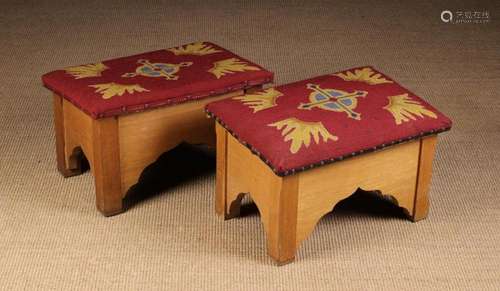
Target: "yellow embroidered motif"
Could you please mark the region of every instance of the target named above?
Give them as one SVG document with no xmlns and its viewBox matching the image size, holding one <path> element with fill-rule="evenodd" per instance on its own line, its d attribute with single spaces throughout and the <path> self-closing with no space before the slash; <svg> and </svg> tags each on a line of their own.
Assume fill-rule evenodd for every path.
<svg viewBox="0 0 500 291">
<path fill-rule="evenodd" d="M 402 122 L 407 122 L 411 120 L 416 120 L 415 116 L 422 118 L 424 118 L 424 115 L 435 119 L 437 116 L 435 113 L 427 109 L 423 106 L 417 101 L 413 100 L 406 94 L 392 96 L 388 96 L 389 104 L 382 108 L 387 110 L 394 116 L 395 122 L 398 125 L 402 124 Z"/>
<path fill-rule="evenodd" d="M 101 94 L 103 99 L 109 99 L 116 95 L 121 96 L 126 92 L 130 94 L 132 94 L 135 92 L 141 92 L 150 91 L 146 89 L 137 84 L 129 84 L 131 85 L 123 84 L 118 84 L 113 82 L 111 83 L 107 83 L 92 85 L 88 86 L 98 89 L 94 92 Z"/>
<path fill-rule="evenodd" d="M 183 46 L 172 48 L 166 50 L 170 51 L 176 55 L 195 55 L 199 56 L 211 54 L 216 53 L 221 51 L 214 48 L 213 47 L 202 42 L 197 42 Z"/>
<path fill-rule="evenodd" d="M 212 68 L 207 71 L 215 75 L 217 79 L 218 79 L 227 74 L 231 74 L 235 72 L 252 71 L 258 71 L 261 69 L 255 66 L 251 66 L 244 62 L 236 58 L 227 59 L 215 62 Z"/>
<path fill-rule="evenodd" d="M 329 140 L 337 141 L 338 137 L 331 134 L 328 131 L 321 122 L 307 122 L 294 118 L 289 118 L 268 125 L 268 126 L 275 127 L 279 130 L 283 129 L 281 133 L 284 137 L 284 141 L 286 142 L 291 140 L 292 142 L 290 147 L 290 151 L 294 154 L 298 152 L 303 144 L 307 149 L 311 142 L 311 134 L 313 138 L 315 143 L 319 144 L 321 135 L 323 142 L 327 142 Z"/>
<path fill-rule="evenodd" d="M 134 77 L 138 76 L 151 77 L 161 77 L 167 80 L 176 80 L 180 77 L 175 74 L 179 72 L 181 67 L 187 67 L 192 65 L 192 62 L 182 62 L 178 64 L 160 63 L 152 63 L 148 60 L 144 59 L 140 59 L 136 62 L 141 65 L 137 67 L 135 73 L 126 73 L 121 76 L 124 77 Z"/>
<path fill-rule="evenodd" d="M 375 74 L 373 70 L 371 68 L 367 67 L 368 68 L 358 69 L 354 70 L 354 73 L 350 71 L 348 71 L 345 73 L 340 73 L 334 74 L 332 75 L 337 76 L 341 78 L 346 81 L 357 81 L 364 82 L 370 85 L 373 85 L 387 83 L 393 83 L 393 81 L 387 79 L 381 76 L 381 74 L 377 73 Z"/>
<path fill-rule="evenodd" d="M 90 64 L 78 66 L 70 67 L 65 69 L 66 73 L 71 75 L 76 79 L 86 78 L 91 77 L 100 77 L 102 72 L 107 69 L 109 68 L 102 63 L 96 63 L 94 64 Z"/>
<path fill-rule="evenodd" d="M 253 113 L 276 106 L 276 99 L 284 94 L 273 88 L 270 88 L 263 91 L 264 92 L 259 92 L 255 94 L 247 94 L 242 96 L 234 97 L 233 99 L 242 101 L 244 105 L 246 105 L 253 109 Z"/>
</svg>

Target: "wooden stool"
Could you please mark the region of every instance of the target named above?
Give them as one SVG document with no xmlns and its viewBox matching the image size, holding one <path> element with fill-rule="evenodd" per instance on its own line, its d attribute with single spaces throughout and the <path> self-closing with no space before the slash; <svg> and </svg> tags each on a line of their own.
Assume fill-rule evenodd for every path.
<svg viewBox="0 0 500 291">
<path fill-rule="evenodd" d="M 239 95 L 257 88 L 273 80 L 273 74 L 258 66 L 212 43 L 204 42 L 117 59 L 55 71 L 43 76 L 44 85 L 54 92 L 54 114 L 56 137 L 57 163 L 59 171 L 66 177 L 80 174 L 83 155 L 87 158 L 95 179 L 97 208 L 106 216 L 114 215 L 123 211 L 122 200 L 128 189 L 137 182 L 142 170 L 157 159 L 161 154 L 183 142 L 195 144 L 204 143 L 210 145 L 215 145 L 214 123 L 206 118 L 203 108 L 209 102 Z"/>
<path fill-rule="evenodd" d="M 338 202 L 350 196 L 359 188 L 370 191 L 377 190 L 387 195 L 392 201 L 405 210 L 411 220 L 417 221 L 426 217 L 428 210 L 428 195 L 437 133 L 451 129 L 451 121 L 420 98 L 369 66 L 286 85 L 209 104 L 206 109 L 209 115 L 216 118 L 217 154 L 216 212 L 228 219 L 238 216 L 243 195 L 249 194 L 259 210 L 267 237 L 268 254 L 281 265 L 293 261 L 298 247 L 311 233 L 321 217 L 331 211 Z"/>
</svg>

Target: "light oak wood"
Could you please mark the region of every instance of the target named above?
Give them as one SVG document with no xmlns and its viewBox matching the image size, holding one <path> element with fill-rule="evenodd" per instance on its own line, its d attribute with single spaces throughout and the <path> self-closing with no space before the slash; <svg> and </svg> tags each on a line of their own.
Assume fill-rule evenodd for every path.
<svg viewBox="0 0 500 291">
<path fill-rule="evenodd" d="M 163 107 L 143 112 L 120 116 L 118 120 L 119 126 L 120 155 L 122 179 L 122 189 L 129 189 L 132 185 L 136 184 L 141 173 L 146 166 L 154 162 L 163 153 L 173 148 L 184 141 L 193 144 L 207 144 L 215 147 L 214 121 L 207 118 L 204 110 L 205 104 L 218 100 L 240 95 L 244 93 L 241 89 L 223 95 L 180 104 L 175 106 Z"/>
<path fill-rule="evenodd" d="M 215 204 L 216 214 L 226 217 L 226 181 L 227 165 L 226 161 L 227 151 L 227 131 L 218 123 L 215 124 L 216 130 L 216 138 L 217 136 L 216 145 L 216 175 L 218 178 L 216 179 L 215 196 Z"/>
<path fill-rule="evenodd" d="M 430 187 L 432 172 L 432 164 L 435 153 L 435 149 L 437 142 L 437 136 L 430 136 L 425 138 L 421 139 L 420 153 L 419 162 L 417 184 L 416 187 L 414 203 L 414 209 L 412 215 L 412 220 L 416 222 L 423 219 L 427 217 L 428 212 L 429 204 L 428 194 Z"/>
<path fill-rule="evenodd" d="M 67 157 L 66 153 L 64 123 L 63 106 L 63 100 L 59 95 L 54 95 L 53 98 L 54 123 L 56 146 L 57 167 L 59 171 L 64 177 L 68 177 L 76 175 L 81 174 L 81 164 L 76 154 L 73 158 Z M 71 167 L 67 161 L 72 160 Z"/>
<path fill-rule="evenodd" d="M 92 168 L 93 160 L 93 145 L 92 141 L 93 121 L 91 118 L 65 99 L 63 101 L 63 115 L 64 137 L 64 153 L 66 166 L 71 169 L 78 168 L 78 162 L 81 158 L 80 155 L 84 154 Z"/>
<path fill-rule="evenodd" d="M 220 177 L 216 180 L 215 195 L 215 209 L 217 214 L 222 216 L 226 219 L 239 215 L 239 207 L 235 207 L 232 214 L 226 211 L 226 183 L 227 165 L 226 161 L 227 151 L 227 132 L 219 123 L 215 123 L 216 141 L 216 153 L 217 151 L 216 160 L 216 172 L 217 177 Z M 259 85 L 246 89 L 245 90 L 244 94 L 252 93 L 257 91 L 262 90 L 263 86 Z"/>
<path fill-rule="evenodd" d="M 54 94 L 54 116 L 56 139 L 57 165 L 60 172 L 66 177 L 81 173 L 81 161 L 86 156 L 95 179 L 97 208 L 105 216 L 115 215 L 123 211 L 123 199 L 130 187 L 137 183 L 140 175 L 145 167 L 156 161 L 160 155 L 183 142 L 215 146 L 214 121 L 207 118 L 204 109 L 205 105 L 210 102 L 243 94 L 243 90 L 238 90 L 229 93 L 184 103 L 173 106 L 157 108 L 137 113 L 95 120 L 68 101 Z"/>
<path fill-rule="evenodd" d="M 269 212 L 269 231 L 267 241 L 267 246 L 268 252 L 280 265 L 289 263 L 294 260 L 296 251 L 298 246 L 296 243 L 298 206 L 299 180 L 299 175 L 293 175 L 281 179 L 281 186 L 278 192 L 271 193 Z"/>
<path fill-rule="evenodd" d="M 114 215 L 123 212 L 122 201 L 124 191 L 122 191 L 120 180 L 120 151 L 119 144 L 118 123 L 117 118 L 112 117 L 97 120 L 93 120 L 93 148 L 92 163 L 95 182 L 96 196 L 96 203 L 97 209 L 106 216 Z"/>
<path fill-rule="evenodd" d="M 350 196 L 359 188 L 368 191 L 379 191 L 404 210 L 412 220 L 425 217 L 428 205 L 427 194 L 429 186 L 436 135 L 394 146 L 378 151 L 362 155 L 285 177 L 279 177 L 260 159 L 217 124 L 218 153 L 217 166 L 216 197 L 216 211 L 227 219 L 238 216 L 242 198 L 245 194 L 249 194 L 259 210 L 266 235 L 268 254 L 281 265 L 293 261 L 297 248 L 311 233 L 320 219 L 334 208 L 337 203 Z"/>
<path fill-rule="evenodd" d="M 266 232 L 268 253 L 280 264 L 293 261 L 296 249 L 295 241 L 296 209 L 298 182 L 295 176 L 284 179 L 275 175 L 268 166 L 241 144 L 231 135 L 227 135 L 227 184 L 225 218 L 232 218 L 239 215 L 241 203 L 244 194 L 249 194 L 252 199 L 258 207 L 265 232 Z"/>
<path fill-rule="evenodd" d="M 411 142 L 387 148 L 383 150 L 362 155 L 321 167 L 299 173 L 299 202 L 297 236 L 297 245 L 309 236 L 320 219 L 326 214 L 330 212 L 338 202 L 349 197 L 359 188 L 368 191 L 378 190 L 386 195 L 390 195 L 399 206 L 405 209 L 408 213 L 412 213 L 415 188 L 415 183 L 417 175 L 420 141 Z"/>
<path fill-rule="evenodd" d="M 271 195 L 280 191 L 281 185 L 281 178 L 275 175 L 268 166 L 261 161 L 246 148 L 242 145 L 232 136 L 228 133 L 227 137 L 226 178 L 226 199 L 225 218 L 231 218 L 239 215 L 241 202 L 244 194 L 250 194 L 252 199 L 258 207 L 266 234 L 269 233 L 269 210 Z"/>
<path fill-rule="evenodd" d="M 123 211 L 122 200 L 124 193 L 121 188 L 120 165 L 118 135 L 118 120 L 114 117 L 94 120 L 66 100 L 63 100 L 64 151 L 62 158 L 58 153 L 58 159 L 65 159 L 65 166 L 69 169 L 78 169 L 80 160 L 82 159 L 81 155 L 85 156 L 89 162 L 95 180 L 96 200 L 96 205 L 98 210 L 105 216 L 111 216 L 119 213 Z"/>
</svg>

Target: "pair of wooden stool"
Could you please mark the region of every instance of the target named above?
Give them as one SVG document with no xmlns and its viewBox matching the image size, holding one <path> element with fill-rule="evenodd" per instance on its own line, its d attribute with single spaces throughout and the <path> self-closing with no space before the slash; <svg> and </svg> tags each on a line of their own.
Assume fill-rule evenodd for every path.
<svg viewBox="0 0 500 291">
<path fill-rule="evenodd" d="M 410 218 L 415 221 L 425 217 L 428 209 L 428 193 L 437 133 L 450 129 L 451 121 L 424 101 L 372 67 L 363 67 L 268 89 L 261 88 L 273 80 L 273 73 L 210 42 L 199 42 L 174 48 L 55 71 L 43 76 L 44 85 L 54 92 L 54 112 L 58 169 L 65 177 L 80 174 L 82 156 L 87 157 L 95 179 L 97 208 L 106 216 L 123 212 L 122 200 L 128 189 L 137 182 L 141 171 L 160 155 L 182 142 L 217 145 L 216 211 L 227 219 L 237 216 L 243 194 L 248 193 L 259 209 L 267 236 L 268 253 L 280 264 L 292 261 L 299 245 L 309 235 L 320 218 L 332 209 L 336 203 L 352 194 L 356 189 L 377 190 L 392 196 L 397 204 L 406 210 Z M 217 120 L 206 119 L 206 113 Z"/>
</svg>

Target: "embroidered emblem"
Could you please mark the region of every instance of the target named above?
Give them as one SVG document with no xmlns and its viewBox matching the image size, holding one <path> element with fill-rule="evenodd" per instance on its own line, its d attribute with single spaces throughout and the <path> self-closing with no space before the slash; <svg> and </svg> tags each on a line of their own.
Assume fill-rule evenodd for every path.
<svg viewBox="0 0 500 291">
<path fill-rule="evenodd" d="M 196 43 L 188 44 L 184 46 L 166 49 L 170 51 L 176 55 L 195 55 L 200 56 L 221 52 L 221 50 L 218 50 L 209 45 L 202 42 L 194 42 Z"/>
<path fill-rule="evenodd" d="M 284 142 L 292 141 L 290 148 L 290 152 L 293 154 L 297 153 L 303 145 L 307 148 L 311 142 L 311 136 L 316 144 L 319 144 L 321 136 L 324 143 L 330 140 L 337 141 L 338 137 L 331 134 L 328 131 L 321 122 L 307 122 L 294 118 L 289 118 L 268 125 L 268 126 L 275 127 L 279 130 L 282 130 L 281 135 L 284 136 Z"/>
<path fill-rule="evenodd" d="M 277 98 L 283 95 L 282 93 L 273 88 L 269 88 L 262 92 L 258 92 L 254 94 L 247 94 L 242 96 L 234 97 L 233 99 L 242 101 L 244 105 L 246 105 L 252 109 L 253 109 L 253 113 L 273 107 L 277 105 L 276 102 Z"/>
<path fill-rule="evenodd" d="M 361 120 L 361 114 L 354 111 L 357 106 L 358 101 L 357 98 L 366 96 L 369 93 L 365 91 L 354 91 L 349 93 L 341 90 L 333 89 L 323 89 L 318 85 L 309 83 L 306 87 L 314 91 L 309 96 L 310 103 L 301 103 L 297 109 L 310 110 L 315 107 L 326 110 L 337 112 L 345 112 L 350 119 Z"/>
<path fill-rule="evenodd" d="M 389 104 L 382 108 L 387 110 L 394 116 L 395 122 L 398 125 L 402 124 L 402 122 L 407 122 L 411 120 L 416 120 L 416 116 L 424 119 L 424 115 L 436 119 L 437 115 L 433 112 L 427 109 L 417 101 L 413 100 L 406 94 L 392 96 L 388 96 Z"/>
<path fill-rule="evenodd" d="M 141 92 L 150 91 L 137 84 L 118 84 L 113 82 L 111 83 L 107 83 L 92 85 L 88 86 L 91 87 L 96 88 L 95 92 L 101 94 L 103 99 L 109 99 L 117 95 L 122 96 L 126 91 L 128 94 L 132 94 L 135 92 Z"/>
<path fill-rule="evenodd" d="M 66 73 L 71 75 L 76 79 L 86 78 L 91 77 L 100 77 L 102 72 L 107 69 L 109 68 L 102 63 L 96 63 L 94 64 L 90 64 L 78 66 L 70 67 L 65 69 Z"/>
<path fill-rule="evenodd" d="M 373 85 L 387 83 L 392 83 L 394 82 L 383 77 L 379 73 L 375 73 L 372 69 L 367 67 L 368 68 L 359 69 L 355 69 L 354 72 L 348 71 L 345 73 L 341 73 L 333 74 L 333 75 L 341 78 L 346 81 L 357 81 L 364 82 L 370 85 Z"/>
<path fill-rule="evenodd" d="M 152 63 L 145 59 L 140 59 L 137 63 L 142 65 L 138 67 L 134 73 L 126 73 L 121 76 L 124 77 L 133 77 L 137 76 L 152 77 L 162 77 L 168 80 L 177 80 L 179 77 L 175 74 L 179 71 L 181 67 L 185 67 L 190 66 L 194 63 L 190 62 L 183 62 L 178 64 L 160 63 Z"/>
<path fill-rule="evenodd" d="M 227 74 L 233 74 L 234 72 L 253 71 L 257 71 L 262 70 L 255 66 L 248 65 L 247 63 L 236 58 L 227 59 L 215 62 L 214 63 L 212 68 L 207 71 L 211 73 L 218 79 Z"/>
</svg>

